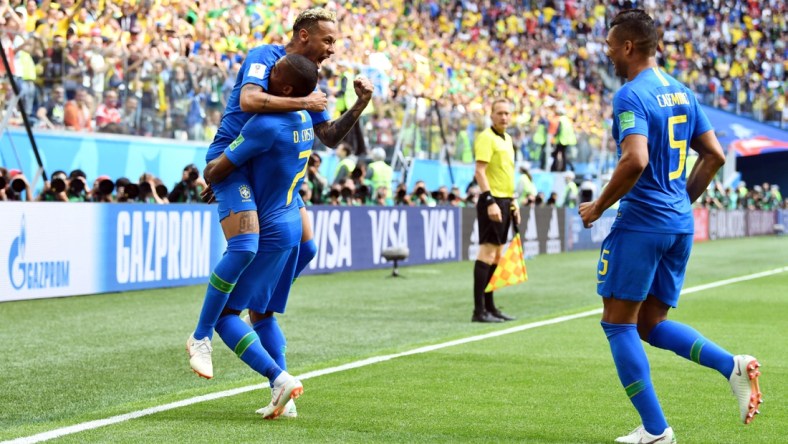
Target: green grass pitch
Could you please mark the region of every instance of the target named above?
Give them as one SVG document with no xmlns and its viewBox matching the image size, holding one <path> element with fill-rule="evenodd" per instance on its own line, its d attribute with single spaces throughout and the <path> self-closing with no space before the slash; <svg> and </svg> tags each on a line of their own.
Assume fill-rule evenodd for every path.
<svg viewBox="0 0 788 444">
<path fill-rule="evenodd" d="M 259 390 L 196 404 L 62 437 L 57 442 L 199 443 L 267 441 L 288 442 L 475 442 L 606 443 L 638 426 L 639 420 L 619 384 L 598 315 L 591 316 L 387 361 L 304 380 L 305 394 L 297 401 L 299 418 L 264 421 L 253 412 L 269 401 L 269 391 Z M 213 381 L 202 380 L 191 372 L 183 344 L 194 327 L 205 288 L 201 286 L 0 304 L 0 442 L 203 395 L 264 382 L 215 337 Z M 529 282 L 496 292 L 498 304 L 519 320 L 497 325 L 471 324 L 472 262 L 400 268 L 403 279 L 388 278 L 390 270 L 382 270 L 304 277 L 295 284 L 287 314 L 279 318 L 288 339 L 289 372 L 297 375 L 384 354 L 400 352 L 601 307 L 595 288 L 596 250 L 535 257 L 527 262 Z M 739 424 L 736 403 L 724 378 L 712 371 L 646 345 L 659 398 L 680 443 L 782 443 L 788 431 L 788 341 L 788 271 L 686 295 L 670 318 L 690 324 L 731 352 L 754 354 L 762 364 L 763 412 L 750 427 Z M 685 288 L 788 266 L 788 236 L 706 242 L 694 247 Z"/>
</svg>

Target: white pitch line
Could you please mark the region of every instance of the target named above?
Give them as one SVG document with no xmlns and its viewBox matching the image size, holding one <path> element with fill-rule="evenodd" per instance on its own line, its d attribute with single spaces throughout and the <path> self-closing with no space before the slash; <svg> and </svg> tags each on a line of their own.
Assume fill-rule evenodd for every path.
<svg viewBox="0 0 788 444">
<path fill-rule="evenodd" d="M 200 396 L 98 420 L 90 421 L 0 443 L 1 444 L 31 444 L 53 439 L 162 412 L 199 403 L 228 397 L 268 387 L 267 382 Z M 599 308 L 578 313 L 526 324 L 492 332 L 414 349 L 403 352 L 373 357 L 333 367 L 308 372 L 296 377 L 303 380 L 340 372 L 370 365 L 406 356 L 414 355 L 510 334 L 536 328 L 560 323 L 601 313 L 603 309 Z M 718 281 L 684 289 L 681 294 L 687 294 L 773 275 L 788 271 L 788 266 L 766 271 Z"/>
</svg>

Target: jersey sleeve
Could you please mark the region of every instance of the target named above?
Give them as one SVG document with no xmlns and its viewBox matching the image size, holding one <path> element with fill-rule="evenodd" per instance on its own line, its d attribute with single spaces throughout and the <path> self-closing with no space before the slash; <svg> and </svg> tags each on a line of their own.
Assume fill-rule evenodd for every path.
<svg viewBox="0 0 788 444">
<path fill-rule="evenodd" d="M 312 120 L 312 122 L 313 126 L 330 120 L 330 116 L 327 110 L 325 110 L 320 112 L 316 112 L 308 111 L 308 112 Z"/>
<path fill-rule="evenodd" d="M 226 148 L 224 152 L 227 157 L 234 165 L 239 166 L 256 156 L 261 154 L 270 149 L 274 139 L 273 134 L 269 134 L 271 129 L 269 123 L 274 119 L 264 119 L 259 115 L 255 115 L 244 125 L 239 136 Z"/>
<path fill-rule="evenodd" d="M 241 86 L 251 83 L 259 86 L 267 91 L 270 71 L 278 59 L 270 46 L 264 45 L 249 53 L 248 58 L 242 63 L 241 72 L 242 77 Z"/>
<path fill-rule="evenodd" d="M 492 142 L 485 131 L 485 133 L 480 134 L 475 143 L 474 148 L 475 160 L 489 163 L 492 158 L 493 152 L 493 146 Z"/>
<path fill-rule="evenodd" d="M 693 132 L 690 139 L 694 139 L 699 136 L 708 131 L 713 130 L 713 127 L 710 122 L 708 118 L 703 111 L 698 101 L 692 95 L 695 108 L 695 118 Z M 692 94 L 691 92 L 688 94 Z"/>
<path fill-rule="evenodd" d="M 623 88 L 615 95 L 613 106 L 614 117 L 618 127 L 618 138 L 617 143 L 621 143 L 629 135 L 636 134 L 648 137 L 648 122 L 646 118 L 646 109 L 635 93 L 629 88 Z"/>
</svg>

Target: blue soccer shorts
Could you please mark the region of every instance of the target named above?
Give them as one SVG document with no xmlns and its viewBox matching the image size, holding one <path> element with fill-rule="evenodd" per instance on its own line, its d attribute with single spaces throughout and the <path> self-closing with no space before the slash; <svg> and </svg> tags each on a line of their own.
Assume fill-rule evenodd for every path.
<svg viewBox="0 0 788 444">
<path fill-rule="evenodd" d="M 216 200 L 219 206 L 219 219 L 220 221 L 229 216 L 231 212 L 236 213 L 244 211 L 256 211 L 257 209 L 251 184 L 247 176 L 246 168 L 241 168 L 235 170 L 219 183 L 211 184 L 212 189 Z"/>
<path fill-rule="evenodd" d="M 253 261 L 244 271 L 229 297 L 226 307 L 234 310 L 241 311 L 246 308 L 261 313 L 268 311 L 284 313 L 289 291 L 274 298 L 274 291 L 280 279 L 291 283 L 295 273 L 295 261 L 290 260 L 291 256 L 297 256 L 299 245 L 290 248 L 276 251 L 258 251 Z"/>
<path fill-rule="evenodd" d="M 603 242 L 597 270 L 597 291 L 600 296 L 633 301 L 644 301 L 650 293 L 669 306 L 676 307 L 683 284 L 687 265 L 693 242 L 693 234 L 671 234 L 642 232 L 619 229 L 613 229 Z"/>
</svg>

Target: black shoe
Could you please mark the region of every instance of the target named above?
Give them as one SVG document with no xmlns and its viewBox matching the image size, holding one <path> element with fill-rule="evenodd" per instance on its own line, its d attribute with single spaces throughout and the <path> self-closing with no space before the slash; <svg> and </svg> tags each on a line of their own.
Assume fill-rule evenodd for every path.
<svg viewBox="0 0 788 444">
<path fill-rule="evenodd" d="M 488 312 L 484 311 L 485 312 L 478 313 L 474 312 L 471 319 L 472 322 L 493 323 L 498 323 L 503 322 L 503 319 L 495 316 Z"/>
<path fill-rule="evenodd" d="M 489 311 L 488 313 L 497 318 L 502 320 L 503 321 L 512 321 L 517 319 L 504 313 L 497 309 L 493 311 Z"/>
</svg>

